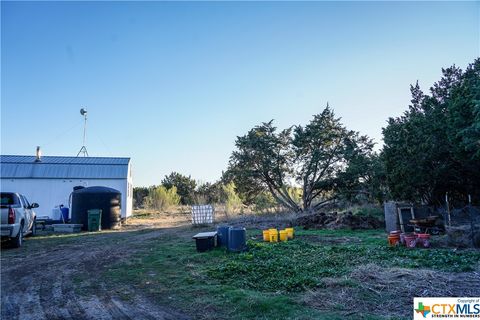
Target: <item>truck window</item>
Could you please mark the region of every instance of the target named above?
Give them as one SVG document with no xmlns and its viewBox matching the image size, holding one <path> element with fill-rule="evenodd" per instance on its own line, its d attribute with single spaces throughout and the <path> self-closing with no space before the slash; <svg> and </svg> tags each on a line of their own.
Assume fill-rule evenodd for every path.
<svg viewBox="0 0 480 320">
<path fill-rule="evenodd" d="M 29 207 L 30 205 L 30 204 L 24 195 L 21 195 L 21 198 L 25 208 Z"/>
<path fill-rule="evenodd" d="M 0 196 L 0 202 L 1 206 L 5 206 L 18 205 L 20 204 L 20 202 L 18 198 L 15 194 L 11 193 L 1 193 Z"/>
</svg>

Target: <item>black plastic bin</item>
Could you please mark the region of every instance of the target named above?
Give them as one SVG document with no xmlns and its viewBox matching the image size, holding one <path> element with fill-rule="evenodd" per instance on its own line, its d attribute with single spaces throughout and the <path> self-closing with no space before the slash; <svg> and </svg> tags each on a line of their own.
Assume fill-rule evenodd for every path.
<svg viewBox="0 0 480 320">
<path fill-rule="evenodd" d="M 203 232 L 205 233 L 200 233 L 192 237 L 195 239 L 196 243 L 196 248 L 198 252 L 204 252 L 210 250 L 211 250 L 216 246 L 217 238 L 217 232 Z"/>
</svg>

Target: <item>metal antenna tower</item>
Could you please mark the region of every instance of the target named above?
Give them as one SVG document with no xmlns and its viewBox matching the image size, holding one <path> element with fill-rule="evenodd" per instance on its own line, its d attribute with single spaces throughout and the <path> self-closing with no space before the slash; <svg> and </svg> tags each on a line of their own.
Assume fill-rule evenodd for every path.
<svg viewBox="0 0 480 320">
<path fill-rule="evenodd" d="M 81 108 L 80 110 L 80 114 L 84 117 L 84 121 L 83 140 L 83 144 L 81 148 L 77 154 L 77 158 L 80 154 L 83 154 L 84 157 L 89 157 L 88 152 L 86 148 L 86 135 L 87 117 L 87 111 L 85 108 Z"/>
</svg>

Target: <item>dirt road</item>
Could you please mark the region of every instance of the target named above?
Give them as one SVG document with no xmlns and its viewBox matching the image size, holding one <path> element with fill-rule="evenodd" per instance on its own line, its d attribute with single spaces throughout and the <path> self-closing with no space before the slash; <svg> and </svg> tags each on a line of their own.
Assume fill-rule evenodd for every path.
<svg viewBox="0 0 480 320">
<path fill-rule="evenodd" d="M 27 239 L 21 249 L 2 248 L 1 261 L 1 319 L 172 319 L 187 319 L 188 317 L 173 310 L 150 301 L 140 292 L 129 290 L 128 286 L 121 288 L 124 297 L 118 297 L 118 291 L 109 289 L 100 275 L 103 270 L 120 261 L 127 259 L 160 236 L 172 231 L 172 225 L 151 224 L 147 222 L 138 220 L 119 231 L 62 237 L 40 236 Z M 95 290 L 81 290 L 81 287 L 95 286 Z M 84 279 L 81 286 L 76 281 L 79 275 Z"/>
</svg>

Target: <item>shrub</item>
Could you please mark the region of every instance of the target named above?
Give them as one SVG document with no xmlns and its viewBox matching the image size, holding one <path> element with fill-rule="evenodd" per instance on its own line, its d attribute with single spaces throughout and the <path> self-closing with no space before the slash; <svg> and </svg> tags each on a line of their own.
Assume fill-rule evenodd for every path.
<svg viewBox="0 0 480 320">
<path fill-rule="evenodd" d="M 225 209 L 227 213 L 232 213 L 236 211 L 237 210 L 241 209 L 242 205 L 242 202 L 240 198 L 237 194 L 235 190 L 235 183 L 231 182 L 227 184 L 222 186 L 225 198 Z"/>
<path fill-rule="evenodd" d="M 146 204 L 149 208 L 162 211 L 167 209 L 180 203 L 180 197 L 177 193 L 177 188 L 174 186 L 168 189 L 164 186 L 157 187 L 151 187 L 149 190 L 149 194 L 146 198 Z"/>
</svg>

